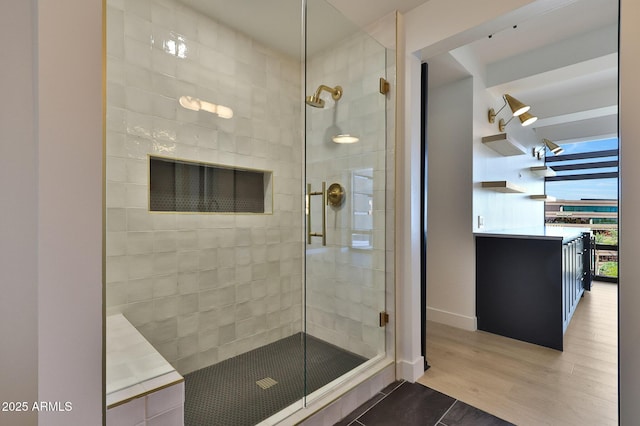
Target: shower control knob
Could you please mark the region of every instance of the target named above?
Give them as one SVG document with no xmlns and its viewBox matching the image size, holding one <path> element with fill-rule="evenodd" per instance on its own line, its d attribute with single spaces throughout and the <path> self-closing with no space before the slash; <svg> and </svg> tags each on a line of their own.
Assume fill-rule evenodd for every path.
<svg viewBox="0 0 640 426">
<path fill-rule="evenodd" d="M 327 190 L 327 204 L 328 204 L 334 207 L 338 207 L 342 204 L 344 200 L 344 196 L 345 192 L 343 187 L 337 183 L 332 183 Z"/>
</svg>

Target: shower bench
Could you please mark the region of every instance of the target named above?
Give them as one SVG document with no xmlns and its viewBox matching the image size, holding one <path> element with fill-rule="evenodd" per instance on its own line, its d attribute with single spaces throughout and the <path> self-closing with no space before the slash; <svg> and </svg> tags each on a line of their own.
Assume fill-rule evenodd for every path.
<svg viewBox="0 0 640 426">
<path fill-rule="evenodd" d="M 121 313 L 106 317 L 106 386 L 107 426 L 136 426 L 159 423 L 177 425 L 184 425 L 184 379 Z"/>
</svg>

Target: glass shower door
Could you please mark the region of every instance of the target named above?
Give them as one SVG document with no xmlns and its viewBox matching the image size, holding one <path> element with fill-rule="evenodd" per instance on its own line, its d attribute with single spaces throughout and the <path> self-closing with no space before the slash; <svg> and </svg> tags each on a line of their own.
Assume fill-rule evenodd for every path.
<svg viewBox="0 0 640 426">
<path fill-rule="evenodd" d="M 307 1 L 305 83 L 305 179 L 306 201 L 305 309 L 306 367 L 305 394 L 323 393 L 325 385 L 341 378 L 368 362 L 385 355 L 385 327 L 380 325 L 385 308 L 386 136 L 387 94 L 383 93 L 386 74 L 386 49 L 375 40 L 350 22 L 323 0 Z"/>
</svg>

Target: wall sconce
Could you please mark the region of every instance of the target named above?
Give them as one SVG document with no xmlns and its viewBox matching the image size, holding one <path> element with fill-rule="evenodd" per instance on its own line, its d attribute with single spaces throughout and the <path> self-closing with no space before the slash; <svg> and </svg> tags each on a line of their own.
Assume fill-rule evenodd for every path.
<svg viewBox="0 0 640 426">
<path fill-rule="evenodd" d="M 524 113 L 519 115 L 518 117 L 521 122 L 522 127 L 523 126 L 527 126 L 533 123 L 537 120 L 537 117 L 527 112 Z M 512 117 L 506 122 L 505 123 L 504 119 L 500 119 L 498 126 L 500 132 L 504 132 L 505 128 L 514 117 Z"/>
<path fill-rule="evenodd" d="M 188 109 L 194 111 L 198 111 L 203 110 L 217 115 L 222 118 L 229 119 L 233 117 L 233 110 L 230 108 L 222 105 L 218 105 L 205 101 L 199 99 L 191 96 L 181 96 L 179 99 L 179 103 L 183 108 Z"/>
<path fill-rule="evenodd" d="M 554 155 L 558 155 L 564 152 L 564 149 L 560 147 L 560 146 L 548 139 L 544 138 L 543 137 L 543 142 L 544 146 L 550 150 Z"/>
<path fill-rule="evenodd" d="M 545 138 L 542 139 L 543 145 L 539 147 L 534 147 L 532 150 L 532 154 L 537 160 L 542 160 L 545 156 L 546 149 L 549 149 L 554 155 L 558 155 L 565 151 L 558 145 L 550 140 Z"/>
<path fill-rule="evenodd" d="M 508 104 L 510 108 L 514 117 L 520 115 L 529 111 L 530 107 L 509 95 L 508 93 L 503 96 L 505 103 L 496 113 L 493 108 L 490 108 L 488 112 L 488 119 L 489 123 L 495 123 L 495 118 Z"/>
</svg>

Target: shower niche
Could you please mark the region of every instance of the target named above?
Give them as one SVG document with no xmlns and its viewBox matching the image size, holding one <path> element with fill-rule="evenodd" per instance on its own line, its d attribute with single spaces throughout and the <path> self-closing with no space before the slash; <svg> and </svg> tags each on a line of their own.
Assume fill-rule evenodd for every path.
<svg viewBox="0 0 640 426">
<path fill-rule="evenodd" d="M 229 213 L 272 213 L 272 173 L 268 171 L 237 168 L 226 166 L 159 157 L 149 156 L 149 210 L 153 212 Z"/>
</svg>

